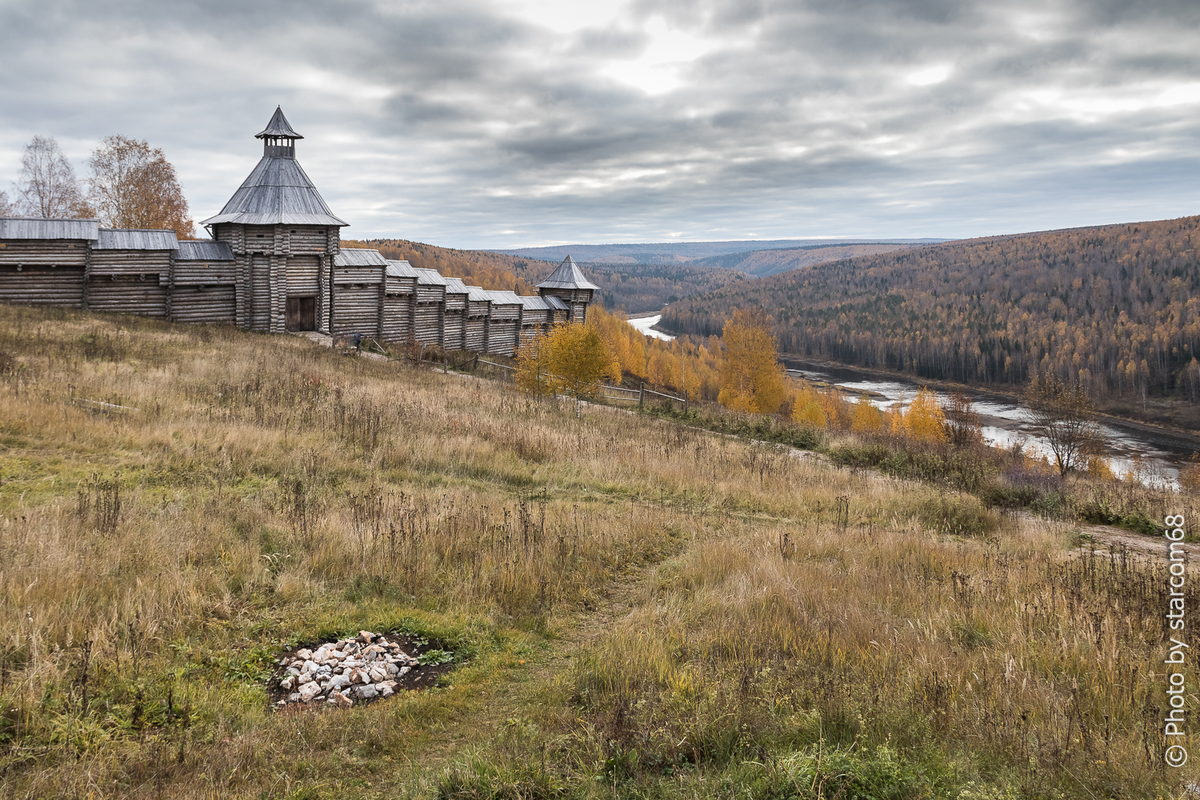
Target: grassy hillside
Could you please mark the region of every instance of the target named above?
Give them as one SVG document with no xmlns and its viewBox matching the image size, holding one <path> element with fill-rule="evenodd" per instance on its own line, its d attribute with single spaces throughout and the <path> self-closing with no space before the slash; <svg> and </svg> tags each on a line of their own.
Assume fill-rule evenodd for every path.
<svg viewBox="0 0 1200 800">
<path fill-rule="evenodd" d="M 1195 429 L 1200 388 L 1200 265 L 1192 241 L 1200 238 L 1200 216 L 1183 219 L 960 241 L 826 264 L 741 285 L 672 305 L 662 323 L 672 330 L 706 335 L 719 331 L 728 312 L 739 306 L 761 307 L 777 321 L 777 332 L 783 351 L 860 366 L 900 370 L 919 377 L 972 384 L 1021 387 L 1038 371 L 1055 373 L 1062 381 L 1083 381 L 1091 395 L 1111 410 L 1154 417 Z M 1176 407 L 1152 406 L 1156 399 L 1175 400 Z"/>
<path fill-rule="evenodd" d="M 1081 555 L 1069 525 L 996 514 L 968 495 L 832 467 L 803 454 L 608 409 L 535 402 L 489 381 L 346 357 L 297 338 L 41 309 L 0 307 L 0 685 L 0 797 L 649 797 L 862 798 L 1157 797 L 1176 790 L 1195 773 L 1161 769 L 1163 563 L 1125 554 Z M 366 629 L 421 635 L 454 652 L 459 666 L 437 688 L 351 709 L 272 713 L 265 683 L 283 647 Z"/>
</svg>

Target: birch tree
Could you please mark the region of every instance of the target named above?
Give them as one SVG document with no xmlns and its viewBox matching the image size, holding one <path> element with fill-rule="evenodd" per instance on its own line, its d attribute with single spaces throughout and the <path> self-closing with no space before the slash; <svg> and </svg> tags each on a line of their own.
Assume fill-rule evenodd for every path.
<svg viewBox="0 0 1200 800">
<path fill-rule="evenodd" d="M 75 218 L 91 216 L 81 191 L 73 168 L 53 137 L 34 136 L 21 158 L 22 168 L 20 176 L 15 186 L 15 211 L 24 216 L 49 219 L 56 218 Z M 0 205 L 6 200 L 0 196 Z"/>
<path fill-rule="evenodd" d="M 580 399 L 597 394 L 602 378 L 620 379 L 620 363 L 614 359 L 595 327 L 576 323 L 556 326 L 549 335 L 546 343 L 547 353 L 547 368 L 551 375 L 551 384 L 554 389 L 575 398 L 578 416 Z"/>
<path fill-rule="evenodd" d="M 577 414 L 582 399 L 596 394 L 604 377 L 620 380 L 620 362 L 615 358 L 594 326 L 574 323 L 556 325 L 549 333 L 526 340 L 517 350 L 517 384 L 526 392 L 535 396 L 560 392 L 575 399 Z"/>
</svg>

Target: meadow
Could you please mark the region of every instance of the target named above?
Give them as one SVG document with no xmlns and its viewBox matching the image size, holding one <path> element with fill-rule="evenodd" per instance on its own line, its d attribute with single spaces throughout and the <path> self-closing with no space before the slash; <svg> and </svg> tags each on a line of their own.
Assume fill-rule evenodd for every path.
<svg viewBox="0 0 1200 800">
<path fill-rule="evenodd" d="M 501 382 L 342 355 L 299 338 L 47 309 L 0 307 L 0 790 L 4 797 L 882 798 L 1159 797 L 1179 793 L 1196 772 L 1164 768 L 1166 562 L 1117 547 L 1080 547 L 1080 527 L 1068 519 L 1007 512 L 947 484 L 897 478 L 828 457 L 621 410 L 529 399 Z M 427 638 L 455 654 L 456 667 L 434 688 L 347 710 L 272 710 L 265 683 L 284 648 L 366 628 Z M 827 452 L 860 446 L 848 436 L 822 445 Z M 1187 608 L 1200 599 L 1189 583 Z"/>
</svg>

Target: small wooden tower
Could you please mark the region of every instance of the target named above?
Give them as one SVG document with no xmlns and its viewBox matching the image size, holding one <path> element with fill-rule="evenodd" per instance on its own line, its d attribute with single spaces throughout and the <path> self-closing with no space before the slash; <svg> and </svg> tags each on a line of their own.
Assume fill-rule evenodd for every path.
<svg viewBox="0 0 1200 800">
<path fill-rule="evenodd" d="M 549 277 L 537 285 L 539 296 L 547 298 L 553 297 L 561 299 L 567 305 L 567 322 L 586 322 L 587 307 L 599 287 L 587 280 L 578 266 L 568 254 L 564 260 Z"/>
<path fill-rule="evenodd" d="M 340 248 L 340 227 L 349 224 L 333 215 L 295 157 L 295 141 L 304 137 L 294 131 L 278 106 L 265 129 L 254 137 L 264 141 L 263 158 L 218 215 L 202 222 L 214 239 L 230 244 L 236 264 L 236 323 L 243 328 L 265 332 L 282 332 L 286 330 L 331 330 L 333 307 L 333 260 Z"/>
</svg>

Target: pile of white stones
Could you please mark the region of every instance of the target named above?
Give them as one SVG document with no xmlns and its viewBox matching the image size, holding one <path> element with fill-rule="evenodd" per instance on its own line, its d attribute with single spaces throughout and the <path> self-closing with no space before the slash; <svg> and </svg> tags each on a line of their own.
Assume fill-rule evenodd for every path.
<svg viewBox="0 0 1200 800">
<path fill-rule="evenodd" d="M 290 693 L 286 699 L 279 699 L 278 706 L 293 703 L 314 703 L 322 700 L 336 707 L 351 707 L 355 701 L 389 696 L 395 692 L 399 678 L 418 665 L 417 659 L 402 652 L 398 644 L 388 642 L 384 635 L 361 630 L 357 637 L 321 644 L 317 649 L 301 648 L 279 661 L 286 673 L 278 685 L 283 690 Z"/>
</svg>

